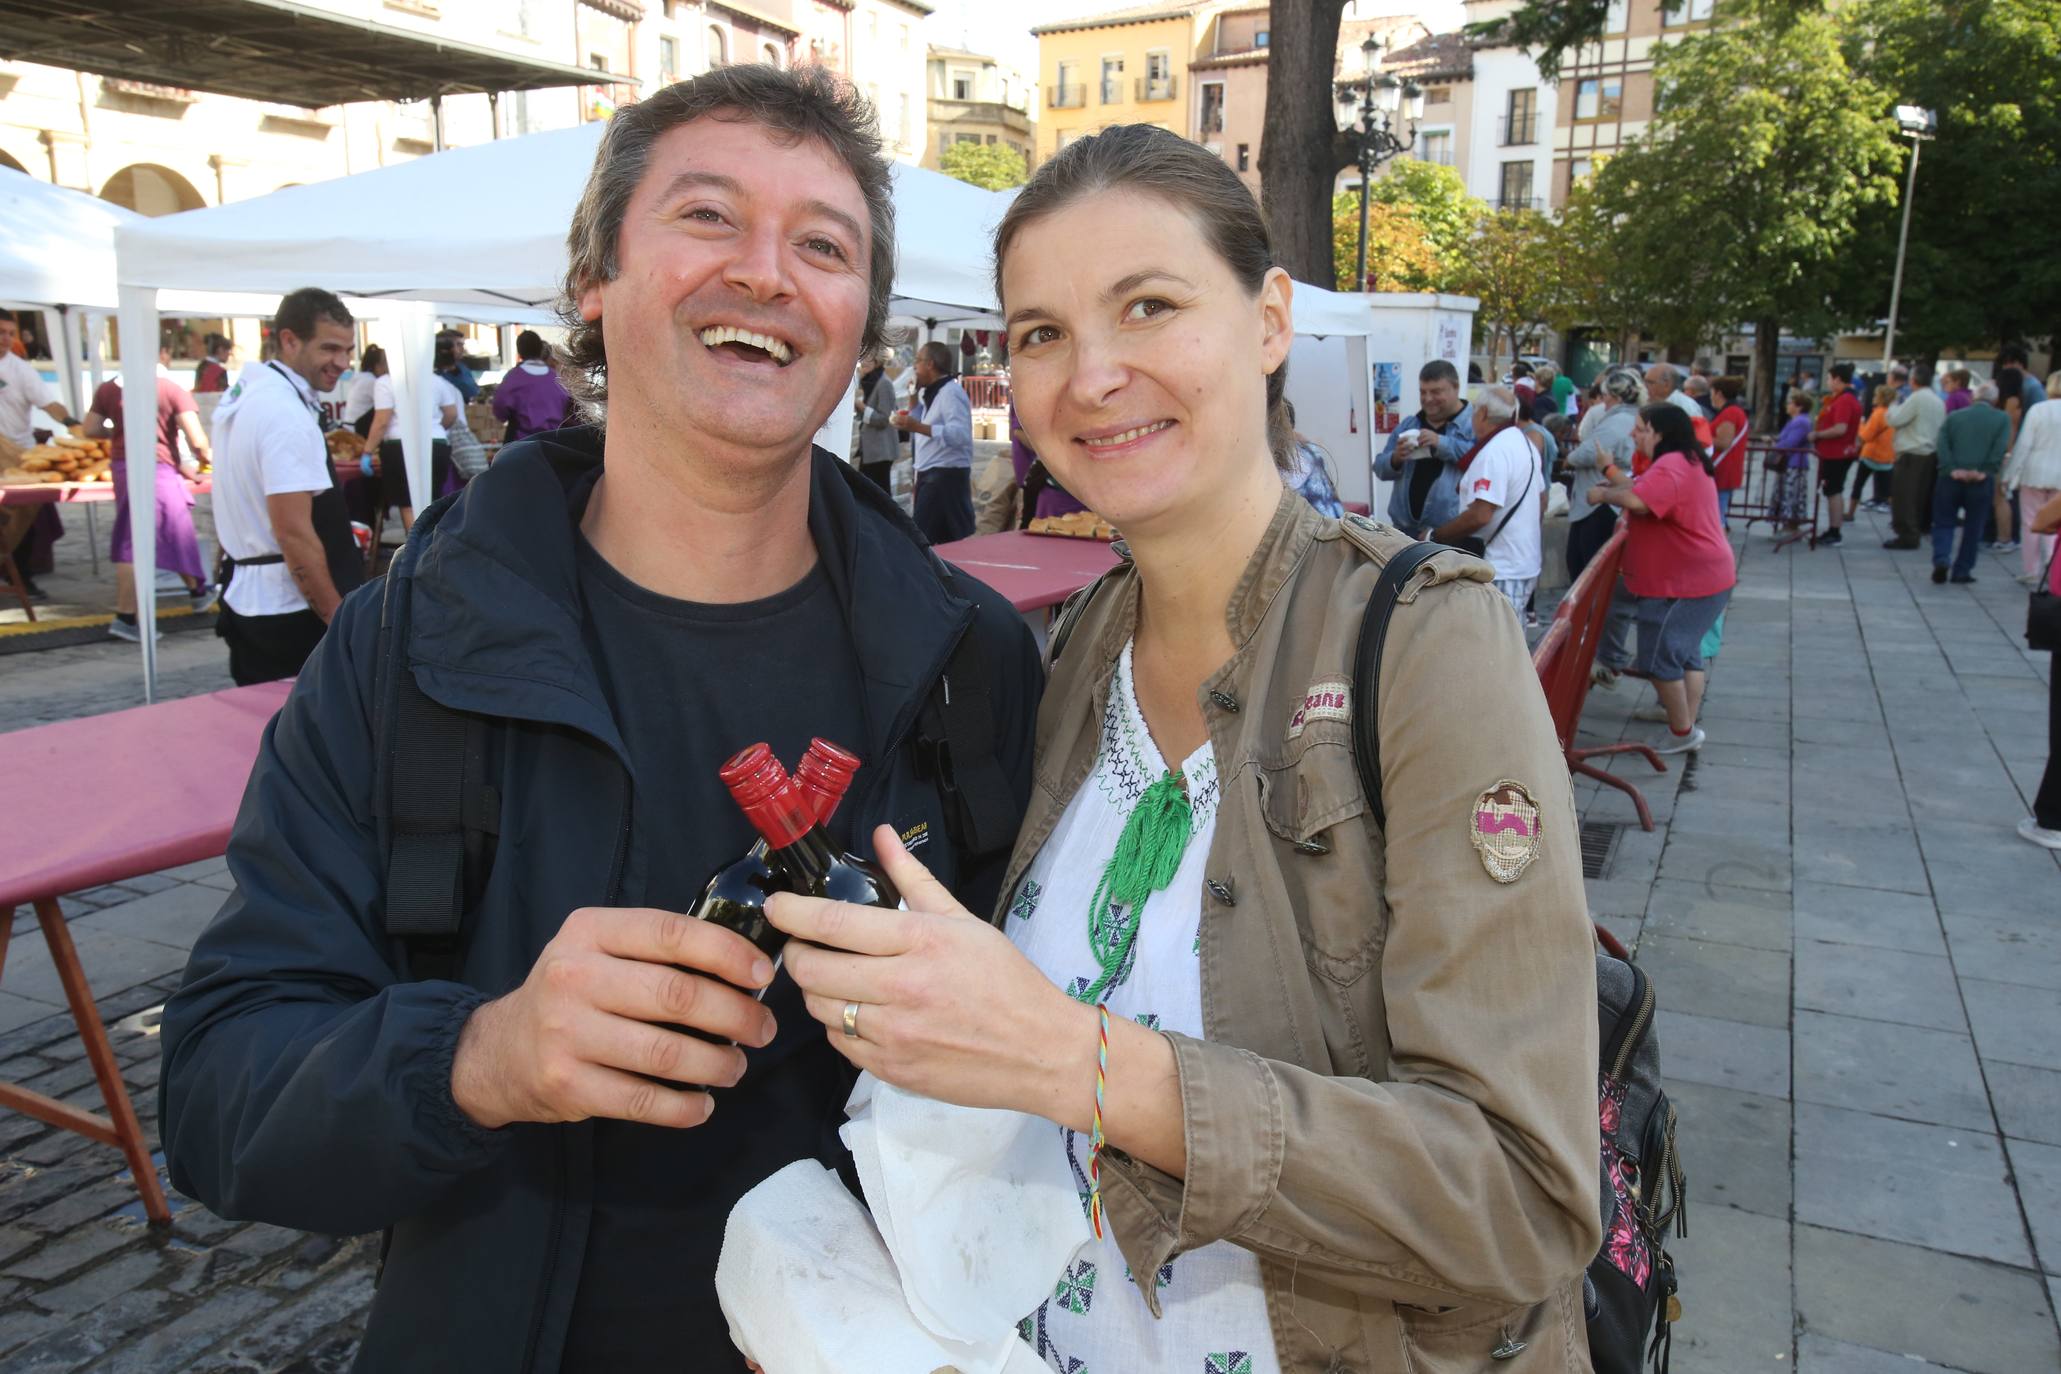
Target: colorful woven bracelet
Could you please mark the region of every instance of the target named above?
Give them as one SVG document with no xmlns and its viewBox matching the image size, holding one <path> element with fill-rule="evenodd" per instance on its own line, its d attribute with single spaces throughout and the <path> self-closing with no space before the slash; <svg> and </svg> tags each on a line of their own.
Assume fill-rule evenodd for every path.
<svg viewBox="0 0 2061 1374">
<path fill-rule="evenodd" d="M 1091 1142 L 1089 1211 L 1093 1233 L 1098 1240 L 1104 1237 L 1099 1179 L 1100 1160 L 1106 1141 L 1103 1124 L 1103 1113 L 1108 1055 L 1110 1018 L 1106 1003 L 1097 1003 L 1100 1025 Z"/>
</svg>

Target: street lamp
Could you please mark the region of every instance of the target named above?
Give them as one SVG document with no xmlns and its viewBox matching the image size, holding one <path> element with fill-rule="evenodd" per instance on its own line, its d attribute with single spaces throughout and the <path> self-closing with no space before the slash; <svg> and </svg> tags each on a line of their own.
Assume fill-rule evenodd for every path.
<svg viewBox="0 0 2061 1374">
<path fill-rule="evenodd" d="M 1337 98 L 1337 118 L 1340 131 L 1357 135 L 1357 163 L 1361 176 L 1361 201 L 1355 289 L 1366 290 L 1370 191 L 1373 174 L 1381 165 L 1408 150 L 1414 143 L 1415 129 L 1400 122 L 1404 116 L 1413 124 L 1423 116 L 1423 92 L 1415 85 L 1385 73 L 1377 75 L 1381 42 L 1370 34 L 1361 46 L 1364 73 L 1357 101 L 1349 86 Z"/>
<path fill-rule="evenodd" d="M 1895 112 L 1900 131 L 1912 140 L 1913 150 L 1909 167 L 1885 338 L 1883 365 L 1885 374 L 1893 363 L 1895 335 L 1900 299 L 1901 278 L 1903 274 L 1921 143 L 1936 135 L 1937 121 L 1934 111 L 1911 105 L 1898 105 Z"/>
</svg>

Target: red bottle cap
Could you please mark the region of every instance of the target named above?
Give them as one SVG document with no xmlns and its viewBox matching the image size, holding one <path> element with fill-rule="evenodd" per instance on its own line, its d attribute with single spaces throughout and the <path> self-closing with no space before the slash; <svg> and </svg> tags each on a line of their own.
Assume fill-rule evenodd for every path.
<svg viewBox="0 0 2061 1374">
<path fill-rule="evenodd" d="M 804 757 L 795 770 L 794 779 L 809 798 L 819 824 L 827 823 L 837 810 L 861 762 L 857 756 L 831 741 L 818 737 L 813 739 Z"/>
<path fill-rule="evenodd" d="M 783 848 L 794 843 L 816 823 L 813 808 L 767 745 L 759 742 L 738 753 L 719 770 L 719 776 L 742 811 L 772 848 Z"/>
</svg>

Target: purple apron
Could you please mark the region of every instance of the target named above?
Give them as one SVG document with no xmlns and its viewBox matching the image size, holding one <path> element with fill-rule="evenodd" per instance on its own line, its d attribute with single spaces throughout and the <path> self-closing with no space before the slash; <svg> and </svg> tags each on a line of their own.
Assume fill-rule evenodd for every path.
<svg viewBox="0 0 2061 1374">
<path fill-rule="evenodd" d="M 159 570 L 179 573 L 205 582 L 206 577 L 191 514 L 196 500 L 176 468 L 159 462 L 155 465 L 156 483 L 156 564 Z M 125 462 L 117 461 L 111 466 L 116 495 L 116 512 L 111 538 L 110 559 L 117 564 L 133 564 L 133 546 Z"/>
</svg>

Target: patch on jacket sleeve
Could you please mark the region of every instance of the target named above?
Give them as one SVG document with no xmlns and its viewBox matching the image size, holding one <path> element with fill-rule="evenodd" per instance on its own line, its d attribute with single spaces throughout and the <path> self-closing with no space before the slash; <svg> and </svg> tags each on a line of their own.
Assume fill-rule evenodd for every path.
<svg viewBox="0 0 2061 1374">
<path fill-rule="evenodd" d="M 1313 684 L 1300 707 L 1294 714 L 1289 724 L 1287 738 L 1291 740 L 1298 738 L 1308 724 L 1317 721 L 1328 720 L 1346 723 L 1351 719 L 1351 684 L 1340 679 Z"/>
<path fill-rule="evenodd" d="M 1517 781 L 1504 779 L 1478 795 L 1470 817 L 1469 835 L 1489 876 L 1498 883 L 1514 883 L 1535 859 L 1540 849 L 1540 811 L 1527 789 Z"/>
</svg>

